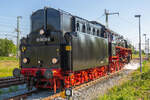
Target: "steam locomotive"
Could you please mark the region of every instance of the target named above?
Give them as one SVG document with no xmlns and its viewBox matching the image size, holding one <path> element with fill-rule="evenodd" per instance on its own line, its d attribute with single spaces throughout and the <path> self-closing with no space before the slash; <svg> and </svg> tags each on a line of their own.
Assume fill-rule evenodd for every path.
<svg viewBox="0 0 150 100">
<path fill-rule="evenodd" d="M 25 37 L 21 39 L 20 50 L 21 57 L 20 58 L 20 69 L 14 69 L 13 73 L 15 77 L 20 77 L 22 74 L 26 78 L 28 85 L 29 90 L 34 86 L 37 88 L 44 88 L 53 89 L 55 93 L 57 89 L 61 89 L 68 88 L 74 86 L 99 78 L 108 74 L 108 73 L 112 73 L 123 68 L 124 64 L 129 63 L 132 57 L 132 52 L 130 48 L 129 49 L 129 44 L 127 40 L 126 40 L 120 35 L 101 24 L 95 21 L 89 21 L 80 17 L 71 15 L 70 13 L 65 12 L 61 10 L 57 10 L 52 8 L 46 8 L 38 10 L 31 15 L 31 30 L 30 34 Z"/>
</svg>

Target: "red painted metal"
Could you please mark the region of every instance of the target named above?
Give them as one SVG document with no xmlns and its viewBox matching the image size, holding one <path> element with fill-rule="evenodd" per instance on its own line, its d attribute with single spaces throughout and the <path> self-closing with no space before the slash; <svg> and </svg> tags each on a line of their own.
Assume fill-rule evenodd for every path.
<svg viewBox="0 0 150 100">
<path fill-rule="evenodd" d="M 70 88 L 68 87 L 79 85 L 92 80 L 99 78 L 103 76 L 107 75 L 108 70 L 108 66 L 101 66 L 103 67 L 98 67 L 89 69 L 76 72 L 72 73 L 72 75 L 71 76 L 67 75 L 69 76 L 65 76 L 65 81 L 64 79 L 65 86 L 66 88 Z"/>
<path fill-rule="evenodd" d="M 40 70 L 43 77 L 44 75 L 44 74 L 47 69 L 48 68 L 22 68 L 21 70 L 21 74 L 25 76 L 32 76 L 36 77 L 36 72 Z M 51 69 L 53 73 L 53 76 L 56 77 L 62 77 L 62 73 L 61 69 Z"/>
<path fill-rule="evenodd" d="M 53 74 L 53 78 L 48 80 L 44 78 L 40 79 L 40 82 L 46 83 L 47 82 L 51 83 L 49 84 L 51 85 L 39 84 L 39 81 L 37 82 L 35 86 L 37 87 L 35 88 L 47 88 L 54 89 L 54 91 L 55 93 L 57 88 L 58 90 L 61 86 L 61 84 L 60 80 L 63 80 L 62 72 L 61 69 L 52 69 Z M 29 80 L 29 77 L 36 77 L 36 72 L 40 70 L 41 72 L 41 76 L 44 76 L 44 74 L 46 70 L 46 68 L 22 68 L 21 70 L 21 74 L 27 77 L 27 80 Z"/>
<path fill-rule="evenodd" d="M 116 46 L 117 56 L 123 60 L 121 62 L 124 64 L 128 62 L 127 59 L 128 56 L 130 55 L 132 59 L 132 50 L 128 48 L 124 48 L 119 46 Z"/>
</svg>

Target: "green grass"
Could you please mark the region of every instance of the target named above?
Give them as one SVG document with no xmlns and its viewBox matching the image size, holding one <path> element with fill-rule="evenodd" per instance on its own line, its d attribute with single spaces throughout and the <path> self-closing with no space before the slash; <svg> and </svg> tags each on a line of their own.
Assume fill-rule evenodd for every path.
<svg viewBox="0 0 150 100">
<path fill-rule="evenodd" d="M 4 57 L 0 56 L 0 61 L 5 61 L 12 60 L 10 61 L 14 60 L 12 61 L 17 60 L 16 57 Z"/>
<path fill-rule="evenodd" d="M 13 76 L 13 74 L 12 73 L 14 68 L 18 68 L 19 66 L 19 62 L 16 58 L 12 57 L 0 57 L 0 77 L 4 77 Z"/>
<path fill-rule="evenodd" d="M 150 100 L 150 61 L 146 61 L 148 62 L 143 62 L 143 66 L 144 66 L 142 70 L 144 71 L 141 74 L 139 69 L 130 75 L 130 76 L 132 79 L 127 81 L 120 86 L 116 86 L 109 90 L 109 92 L 103 96 L 99 97 L 98 100 Z"/>
<path fill-rule="evenodd" d="M 139 54 L 132 54 L 132 58 L 139 58 Z M 142 58 L 145 58 L 147 56 L 144 54 L 142 54 Z"/>
</svg>

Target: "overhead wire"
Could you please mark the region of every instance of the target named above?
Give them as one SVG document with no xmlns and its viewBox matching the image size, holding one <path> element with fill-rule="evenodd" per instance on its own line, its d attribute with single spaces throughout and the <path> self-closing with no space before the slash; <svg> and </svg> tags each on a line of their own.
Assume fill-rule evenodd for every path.
<svg viewBox="0 0 150 100">
<path fill-rule="evenodd" d="M 7 38 L 14 41 L 15 44 L 16 42 L 17 34 L 16 30 L 17 24 L 16 26 L 17 21 L 17 17 L 12 17 L 0 16 L 0 38 Z M 20 22 L 20 30 L 21 32 L 20 37 L 24 37 L 29 33 L 30 29 L 30 24 L 29 20 L 26 19 L 22 19 Z"/>
<path fill-rule="evenodd" d="M 136 22 L 132 22 L 126 19 L 121 17 L 122 16 L 118 16 L 120 20 L 125 22 L 131 25 L 132 26 L 134 27 L 130 29 L 132 29 L 133 31 L 135 24 L 134 23 Z M 128 39 L 129 36 L 129 33 L 123 33 L 123 34 L 129 41 L 129 37 Z M 96 20 L 99 19 L 99 20 L 103 17 L 104 17 L 105 14 L 104 14 L 101 16 L 96 18 Z M 133 36 L 136 38 L 138 36 Z M 119 24 L 115 25 L 118 26 L 118 25 Z M 101 23 L 101 22 L 100 21 L 100 23 Z M 131 42 L 131 41 L 130 40 L 130 42 Z"/>
<path fill-rule="evenodd" d="M 2 16 L 0 16 L 0 19 L 4 19 L 11 20 L 17 20 L 17 16 L 15 17 Z M 23 16 L 22 19 L 22 21 L 28 21 L 26 20 L 30 18 L 28 18 Z"/>
</svg>

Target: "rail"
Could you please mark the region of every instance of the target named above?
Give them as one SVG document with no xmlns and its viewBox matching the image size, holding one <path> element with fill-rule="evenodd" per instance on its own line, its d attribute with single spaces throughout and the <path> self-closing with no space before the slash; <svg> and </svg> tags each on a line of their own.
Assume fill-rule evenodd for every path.
<svg viewBox="0 0 150 100">
<path fill-rule="evenodd" d="M 4 88 L 9 87 L 15 85 L 25 84 L 25 80 L 24 77 L 17 78 L 13 77 L 8 77 L 6 78 L 0 78 L 0 88 Z"/>
</svg>

